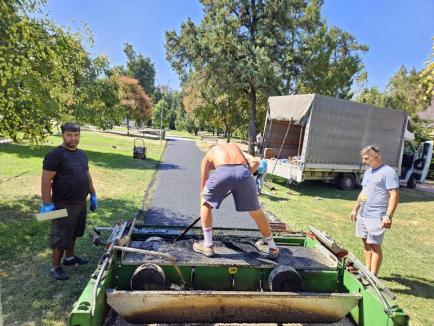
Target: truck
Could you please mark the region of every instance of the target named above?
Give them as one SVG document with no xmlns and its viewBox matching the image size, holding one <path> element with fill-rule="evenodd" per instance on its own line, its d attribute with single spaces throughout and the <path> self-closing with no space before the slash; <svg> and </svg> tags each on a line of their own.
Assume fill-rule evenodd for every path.
<svg viewBox="0 0 434 326">
<path fill-rule="evenodd" d="M 373 105 L 315 94 L 273 96 L 268 99 L 268 105 L 263 135 L 264 139 L 259 153 L 267 160 L 267 172 L 287 179 L 289 183 L 299 183 L 305 180 L 321 180 L 335 182 L 342 190 L 350 190 L 360 183 L 366 167 L 361 164 L 360 150 L 369 144 L 380 149 L 383 162 L 394 169 L 400 177 L 400 184 L 414 189 L 418 183 L 423 183 L 427 176 L 433 148 L 433 141 L 422 142 L 417 150 L 414 141 L 414 134 L 409 131 L 411 121 L 408 114 L 399 110 L 382 108 Z"/>
</svg>

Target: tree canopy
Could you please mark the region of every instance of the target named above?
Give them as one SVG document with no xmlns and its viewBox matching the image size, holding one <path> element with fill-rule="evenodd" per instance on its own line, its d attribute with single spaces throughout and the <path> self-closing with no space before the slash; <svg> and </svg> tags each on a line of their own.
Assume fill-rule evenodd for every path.
<svg viewBox="0 0 434 326">
<path fill-rule="evenodd" d="M 42 142 L 58 123 L 67 119 L 91 123 L 105 128 L 110 120 L 117 119 L 110 113 L 114 106 L 118 103 L 116 85 L 110 81 L 102 79 L 108 67 L 108 61 L 103 57 L 91 58 L 82 44 L 82 36 L 78 33 L 71 33 L 46 19 L 35 18 L 31 13 L 38 8 L 39 3 L 14 0 L 0 1 L 0 11 L 2 15 L 0 21 L 0 93 L 0 133 L 17 141 L 28 141 L 35 144 Z"/>
<path fill-rule="evenodd" d="M 152 115 L 152 110 L 153 106 L 151 98 L 147 95 L 140 84 L 139 80 L 135 79 L 125 76 L 119 76 L 118 81 L 120 85 L 120 104 L 123 111 L 128 119 L 134 119 L 140 126 L 144 120 L 145 121 L 150 119 Z"/>
<path fill-rule="evenodd" d="M 204 17 L 197 26 L 190 19 L 183 23 L 179 35 L 174 31 L 166 32 L 166 54 L 173 68 L 178 72 L 184 85 L 194 83 L 202 92 L 202 99 L 208 104 L 200 106 L 200 110 L 210 110 L 225 111 L 238 111 L 231 116 L 247 118 L 248 124 L 250 152 L 253 152 L 257 123 L 257 109 L 264 111 L 268 96 L 306 91 L 326 93 L 334 96 L 347 97 L 354 77 L 363 67 L 358 52 L 367 50 L 365 46 L 358 45 L 353 36 L 337 28 L 329 29 L 320 15 L 322 1 L 288 0 L 273 1 L 259 0 L 224 0 L 220 1 L 202 0 Z M 232 128 L 236 127 L 236 119 L 232 119 L 231 124 Z"/>
<path fill-rule="evenodd" d="M 155 67 L 150 58 L 145 56 L 141 54 L 137 54 L 134 50 L 132 45 L 128 43 L 124 43 L 124 52 L 126 55 L 128 60 L 127 62 L 126 69 L 124 69 L 124 74 L 130 77 L 134 78 L 138 80 L 145 93 L 154 98 L 155 88 L 155 78 L 156 72 Z"/>
<path fill-rule="evenodd" d="M 419 87 L 421 80 L 421 73 L 416 71 L 415 69 L 408 70 L 405 66 L 401 66 L 389 80 L 384 92 L 382 92 L 376 87 L 364 88 L 356 98 L 357 101 L 364 103 L 372 104 L 381 107 L 401 110 L 408 113 L 412 120 L 412 125 L 415 133 L 416 141 L 420 142 L 426 140 L 428 137 L 428 129 L 424 122 L 417 115 L 417 113 L 425 109 L 429 103 L 424 94 L 424 90 Z"/>
</svg>

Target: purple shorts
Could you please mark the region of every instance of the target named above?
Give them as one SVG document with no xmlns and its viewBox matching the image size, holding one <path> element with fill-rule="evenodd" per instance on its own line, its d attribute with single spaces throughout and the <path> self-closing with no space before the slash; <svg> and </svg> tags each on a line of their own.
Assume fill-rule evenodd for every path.
<svg viewBox="0 0 434 326">
<path fill-rule="evenodd" d="M 257 195 L 257 188 L 254 179 L 251 174 L 246 165 L 223 165 L 217 167 L 215 171 L 206 182 L 203 195 L 204 200 L 214 208 L 218 209 L 226 195 L 231 191 L 235 204 L 236 210 L 240 212 L 247 211 L 257 211 L 260 207 Z"/>
</svg>

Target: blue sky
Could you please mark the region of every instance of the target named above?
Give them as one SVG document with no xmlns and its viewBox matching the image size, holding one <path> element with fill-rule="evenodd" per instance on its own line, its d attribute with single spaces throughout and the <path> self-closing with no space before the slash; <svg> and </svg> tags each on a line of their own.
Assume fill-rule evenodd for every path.
<svg viewBox="0 0 434 326">
<path fill-rule="evenodd" d="M 107 54 L 112 65 L 124 64 L 126 60 L 123 50 L 123 44 L 127 42 L 133 45 L 136 51 L 150 57 L 155 64 L 157 72 L 157 82 L 175 88 L 180 87 L 178 78 L 165 58 L 164 35 L 165 30 L 179 30 L 181 23 L 189 17 L 195 22 L 199 22 L 202 16 L 202 9 L 200 3 L 194 0 L 48 0 L 46 10 L 51 18 L 58 24 L 75 28 L 86 22 L 93 34 L 95 42 L 92 54 Z M 326 0 L 321 13 L 327 20 L 330 26 L 335 25 L 354 35 L 359 43 L 367 44 L 370 49 L 363 57 L 368 75 L 368 86 L 377 86 L 383 89 L 391 75 L 402 65 L 411 68 L 421 69 L 431 50 L 431 39 L 434 35 L 434 0 Z"/>
</svg>

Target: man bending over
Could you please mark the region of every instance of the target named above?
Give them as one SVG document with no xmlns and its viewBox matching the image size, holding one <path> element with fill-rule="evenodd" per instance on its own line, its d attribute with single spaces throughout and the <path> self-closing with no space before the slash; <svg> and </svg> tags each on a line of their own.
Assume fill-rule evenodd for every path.
<svg viewBox="0 0 434 326">
<path fill-rule="evenodd" d="M 250 215 L 255 221 L 269 248 L 269 259 L 276 259 L 279 254 L 279 250 L 273 239 L 270 226 L 266 217 L 259 204 L 255 182 L 251 174 L 258 168 L 259 163 L 257 159 L 248 154 L 243 154 L 239 147 L 235 144 L 228 143 L 214 146 L 208 150 L 201 163 L 201 206 L 200 210 L 201 222 L 205 241 L 194 243 L 193 250 L 211 258 L 214 254 L 212 235 L 212 208 L 218 209 L 226 195 L 231 192 L 235 203 L 236 211 L 241 212 L 248 211 Z M 215 172 L 209 178 L 209 171 L 215 168 Z"/>
</svg>

